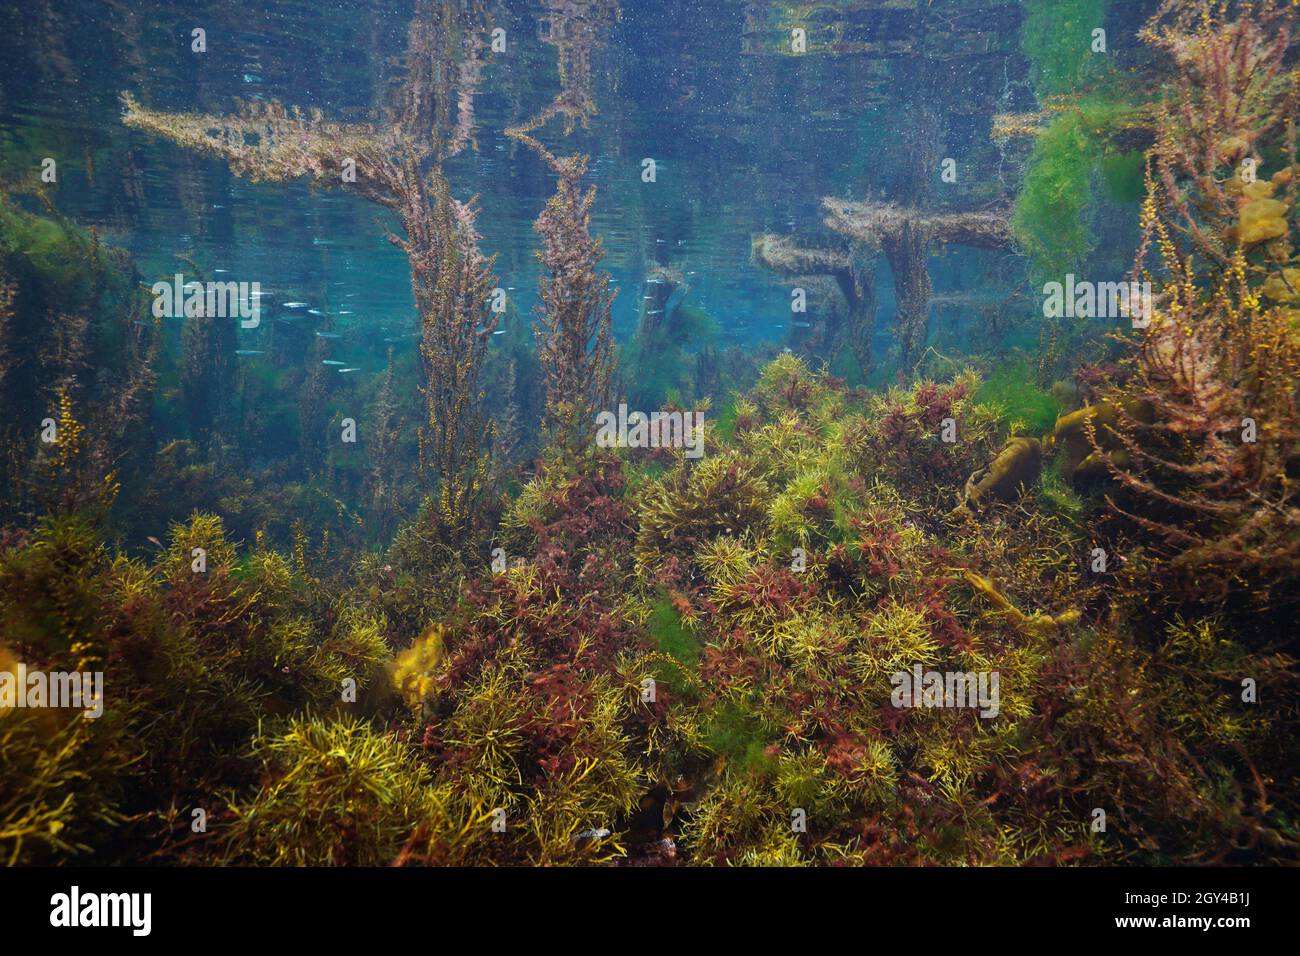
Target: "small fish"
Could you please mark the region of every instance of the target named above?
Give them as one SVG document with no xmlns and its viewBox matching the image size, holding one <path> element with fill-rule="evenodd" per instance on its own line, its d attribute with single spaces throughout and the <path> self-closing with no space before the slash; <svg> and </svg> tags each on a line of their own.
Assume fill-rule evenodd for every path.
<svg viewBox="0 0 1300 956">
<path fill-rule="evenodd" d="M 349 310 L 339 310 L 338 315 L 350 315 L 354 313 Z"/>
<path fill-rule="evenodd" d="M 319 338 L 332 340 L 341 338 L 340 333 L 315 331 L 315 336 Z"/>
<path fill-rule="evenodd" d="M 348 373 L 357 371 L 361 370 L 357 367 L 348 367 L 337 369 L 341 373 Z"/>
<path fill-rule="evenodd" d="M 229 270 L 223 269 L 213 269 L 214 274 L 228 274 Z"/>
<path fill-rule="evenodd" d="M 326 366 L 342 366 L 346 364 L 342 361 L 332 360 L 323 360 L 322 364 Z"/>
<path fill-rule="evenodd" d="M 257 356 L 265 354 L 263 350 L 236 350 L 235 353 L 238 356 Z"/>
<path fill-rule="evenodd" d="M 646 314 L 649 315 L 662 314 L 664 310 L 662 309 L 656 309 L 654 310 L 647 310 Z"/>
<path fill-rule="evenodd" d="M 797 321 L 792 323 L 794 327 L 799 328 L 811 328 L 811 324 L 807 322 L 801 321 Z"/>
<path fill-rule="evenodd" d="M 284 302 L 283 304 L 285 308 L 294 309 L 303 308 L 307 307 L 310 303 L 298 301 Z"/>
<path fill-rule="evenodd" d="M 325 314 L 321 310 L 313 309 L 308 309 L 309 314 L 318 316 L 322 316 Z"/>
<path fill-rule="evenodd" d="M 146 540 L 160 548 L 164 548 L 165 547 L 161 541 L 157 537 L 151 536 L 147 536 Z"/>
<path fill-rule="evenodd" d="M 500 329 L 502 330 L 497 330 L 492 333 L 494 336 L 506 334 L 506 329 Z"/>
</svg>

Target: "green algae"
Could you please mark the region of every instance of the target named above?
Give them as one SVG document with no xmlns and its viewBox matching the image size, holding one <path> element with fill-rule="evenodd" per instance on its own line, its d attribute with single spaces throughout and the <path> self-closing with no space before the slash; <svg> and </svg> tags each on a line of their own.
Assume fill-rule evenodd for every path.
<svg viewBox="0 0 1300 956">
<path fill-rule="evenodd" d="M 1034 373 L 1027 360 L 1021 359 L 1002 365 L 985 379 L 974 395 L 977 402 L 997 406 L 1013 432 L 1033 436 L 1044 435 L 1052 429 L 1061 411 L 1059 400 L 1036 385 Z"/>
<path fill-rule="evenodd" d="M 743 705 L 733 702 L 726 702 L 712 711 L 707 717 L 705 741 L 709 749 L 723 758 L 738 772 L 765 775 L 775 770 L 776 762 L 769 752 L 770 738 L 759 719 L 750 714 Z"/>
<path fill-rule="evenodd" d="M 702 650 L 701 644 L 681 617 L 670 596 L 664 594 L 650 603 L 651 615 L 647 625 L 650 635 L 659 651 L 685 666 L 692 667 L 698 665 Z"/>
<path fill-rule="evenodd" d="M 1107 0 L 1027 0 L 1021 38 L 1021 47 L 1033 63 L 1035 85 L 1042 96 L 1073 92 L 1083 88 L 1104 70 L 1105 56 L 1091 53 L 1094 29 L 1104 28 Z"/>
</svg>

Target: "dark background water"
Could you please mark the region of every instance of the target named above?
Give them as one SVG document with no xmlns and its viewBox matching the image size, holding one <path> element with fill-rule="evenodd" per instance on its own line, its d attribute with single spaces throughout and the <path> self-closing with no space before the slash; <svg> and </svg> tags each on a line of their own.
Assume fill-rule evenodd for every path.
<svg viewBox="0 0 1300 956">
<path fill-rule="evenodd" d="M 692 300 L 716 315 L 724 341 L 782 340 L 789 317 L 789 285 L 750 261 L 750 235 L 767 230 L 825 237 L 819 204 L 822 196 L 897 196 L 904 160 L 899 145 L 918 106 L 937 112 L 941 155 L 959 159 L 963 184 L 950 195 L 963 205 L 994 202 L 1015 190 L 1016 164 L 988 140 L 993 113 L 1031 109 L 1034 101 L 1018 45 L 1021 4 L 986 0 L 847 0 L 810 7 L 801 21 L 823 53 L 800 57 L 785 55 L 791 5 L 737 0 L 631 0 L 605 48 L 596 54 L 598 116 L 571 141 L 592 155 L 590 179 L 599 189 L 593 224 L 620 292 L 614 319 L 620 339 L 635 325 L 643 275 L 656 262 L 674 263 L 690 276 Z M 165 0 L 49 0 L 5 7 L 0 25 L 0 151 L 5 178 L 29 174 L 46 155 L 59 159 L 58 207 L 133 251 L 147 277 L 172 274 L 180 252 L 231 279 L 257 280 L 283 300 L 301 299 L 339 314 L 335 324 L 396 332 L 416 329 L 406 259 L 386 239 L 387 224 L 374 207 L 341 193 L 241 182 L 221 164 L 121 126 L 118 94 L 127 89 L 152 108 L 221 113 L 237 98 L 264 97 L 357 119 L 379 101 L 405 43 L 410 3 L 172 2 Z M 554 52 L 538 35 L 539 2 L 495 4 L 491 22 L 507 30 L 508 50 L 491 61 L 477 105 L 477 150 L 453 162 L 449 171 L 457 195 L 479 195 L 485 252 L 495 254 L 498 279 L 524 314 L 531 314 L 537 278 L 532 222 L 554 186 L 550 173 L 502 132 L 545 105 L 556 90 Z M 958 252 L 934 268 L 937 293 L 993 282 L 982 258 Z M 886 336 L 892 301 L 882 265 L 880 329 Z M 197 25 L 207 30 L 207 53 L 190 52 L 190 33 Z M 1138 22 L 1148 3 L 1120 4 L 1117 16 Z M 640 182 L 642 158 L 657 160 L 658 182 Z M 996 283 L 1016 282 L 1015 270 L 998 269 Z"/>
</svg>

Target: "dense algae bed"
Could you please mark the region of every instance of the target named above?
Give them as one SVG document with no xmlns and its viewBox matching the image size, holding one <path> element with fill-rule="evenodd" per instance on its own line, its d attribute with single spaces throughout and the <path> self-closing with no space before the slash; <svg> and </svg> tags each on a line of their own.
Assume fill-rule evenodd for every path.
<svg viewBox="0 0 1300 956">
<path fill-rule="evenodd" d="M 347 189 L 390 214 L 421 322 L 414 346 L 384 342 L 382 371 L 344 379 L 332 323 L 308 333 L 289 302 L 246 342 L 233 321 L 155 315 L 148 278 L 125 253 L 64 217 L 40 178 L 13 181 L 0 209 L 0 396 L 6 430 L 0 564 L 0 669 L 104 674 L 103 717 L 44 707 L 0 709 L 0 849 L 8 863 L 644 865 L 1294 863 L 1297 851 L 1294 627 L 1300 558 L 1296 201 L 1297 27 L 1289 4 L 1155 3 L 1135 45 L 1147 52 L 1129 79 L 1080 54 L 1107 13 L 1101 0 L 1025 2 L 1021 43 L 1041 110 L 990 118 L 993 134 L 1023 141 L 1021 174 L 1008 201 L 945 206 L 917 183 L 943 167 L 913 140 L 903 153 L 926 168 L 878 202 L 827 199 L 821 238 L 755 235 L 753 260 L 815 303 L 792 318 L 787 347 L 723 348 L 714 317 L 684 294 L 690 263 L 648 269 L 634 336 L 615 343 L 587 158 L 572 141 L 596 113 L 593 61 L 618 21 L 611 2 L 546 3 L 560 92 L 505 130 L 554 191 L 534 224 L 540 275 L 536 320 L 490 307 L 499 278 L 454 162 L 474 146 L 474 97 L 492 73 L 491 10 L 476 3 L 416 3 L 399 95 L 362 123 L 255 101 L 224 117 L 165 112 L 127 91 L 123 119 L 155 148 L 198 150 L 253 181 Z M 948 306 L 931 281 L 939 249 L 964 245 L 1027 266 L 1031 291 L 1097 266 L 1090 214 L 1098 202 L 1127 219 L 1135 279 L 1155 288 L 1146 323 L 997 319 L 957 344 L 930 320 Z M 599 447 L 594 421 L 618 405 L 704 414 L 703 450 Z M 995 674 L 976 707 L 944 706 L 897 675 Z M 802 10 L 763 4 L 779 44 Z M 888 265 L 893 308 L 877 303 L 875 260 Z"/>
</svg>

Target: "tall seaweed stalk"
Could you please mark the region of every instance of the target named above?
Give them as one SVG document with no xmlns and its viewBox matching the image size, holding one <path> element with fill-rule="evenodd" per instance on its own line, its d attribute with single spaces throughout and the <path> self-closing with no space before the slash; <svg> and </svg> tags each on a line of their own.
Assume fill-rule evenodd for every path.
<svg viewBox="0 0 1300 956">
<path fill-rule="evenodd" d="M 1297 268 L 1291 267 L 1297 198 L 1295 117 L 1300 106 L 1300 78 L 1290 61 L 1298 36 L 1294 8 L 1272 0 L 1255 4 L 1166 0 L 1141 36 L 1173 59 L 1178 76 L 1157 114 L 1156 143 L 1148 154 L 1147 192 L 1135 276 L 1156 286 L 1156 309 L 1149 328 L 1133 342 L 1128 379 L 1113 397 L 1124 410 L 1121 429 L 1129 464 L 1111 469 L 1137 504 L 1114 504 L 1150 534 L 1163 561 L 1164 576 L 1204 599 L 1247 596 L 1257 608 L 1280 610 L 1296 606 L 1293 583 L 1300 570 L 1300 508 L 1295 479 L 1300 463 L 1300 339 L 1294 330 Z"/>
<path fill-rule="evenodd" d="M 550 448 L 573 461 L 594 447 L 589 437 L 597 410 L 608 404 L 614 365 L 611 309 L 614 296 L 608 274 L 596 270 L 603 253 L 601 240 L 590 234 L 590 214 L 597 188 L 581 189 L 589 157 L 579 154 L 558 158 L 533 135 L 558 116 L 562 118 L 566 137 L 580 124 L 585 127 L 596 110 L 592 94 L 591 52 L 600 45 L 619 13 L 614 0 L 548 0 L 549 28 L 542 39 L 556 47 L 561 90 L 549 106 L 524 124 L 506 129 L 506 135 L 530 147 L 556 175 L 556 190 L 534 224 L 543 242 L 538 257 L 547 271 L 540 281 L 541 304 L 534 329 L 546 384 L 545 439 Z"/>
<path fill-rule="evenodd" d="M 473 101 L 483 66 L 483 4 L 478 0 L 442 3 L 420 0 L 409 28 L 405 78 L 373 123 L 343 123 L 275 102 L 242 104 L 236 114 L 225 116 L 156 112 L 143 107 L 129 93 L 123 94 L 126 124 L 167 138 L 182 146 L 222 157 L 236 173 L 253 181 L 283 182 L 305 178 L 317 186 L 349 189 L 391 211 L 401 225 L 401 235 L 388 236 L 410 260 L 413 292 L 421 321 L 426 420 L 420 431 L 420 459 L 437 485 L 433 516 L 435 537 L 445 544 L 458 540 L 471 525 L 481 495 L 491 428 L 485 428 L 479 377 L 495 320 L 484 306 L 493 281 L 490 260 L 479 251 L 475 206 L 453 198 L 442 164 L 473 144 Z"/>
</svg>

